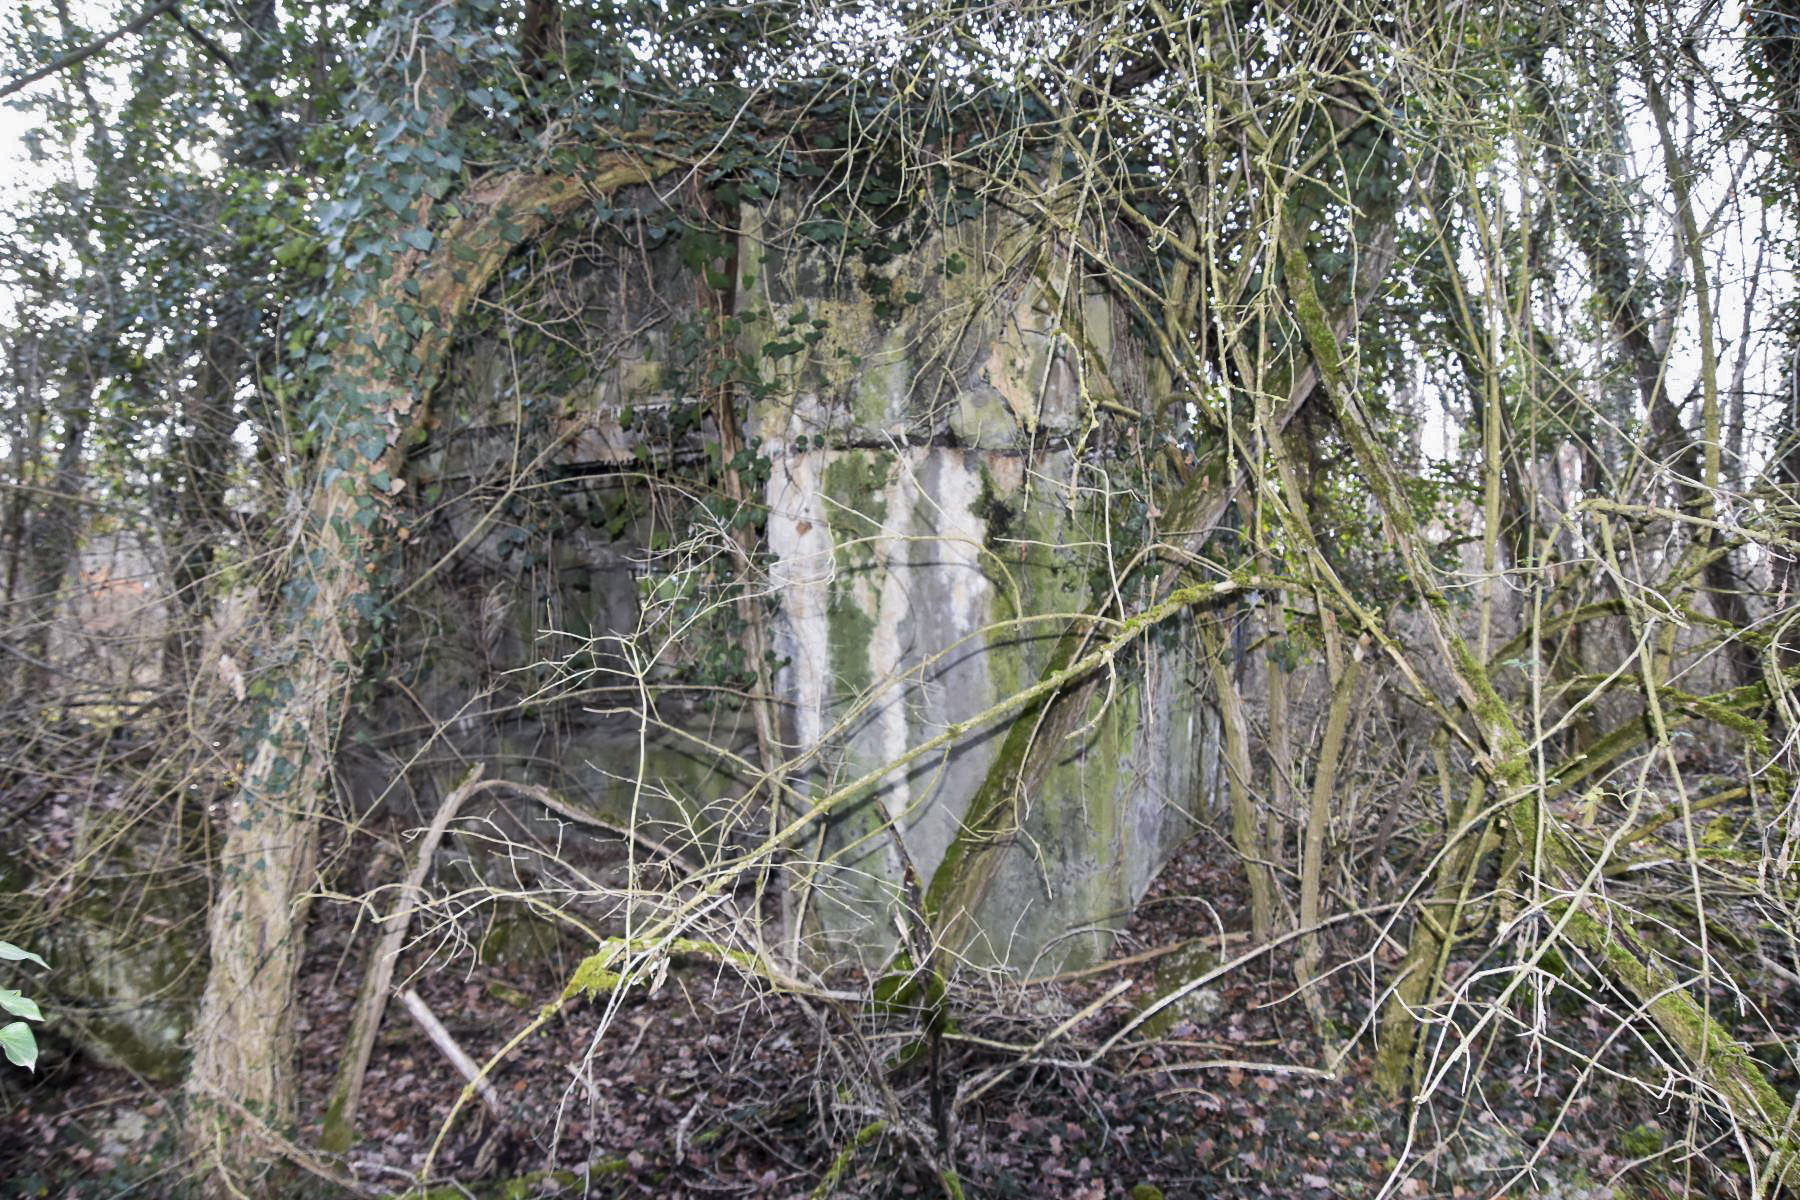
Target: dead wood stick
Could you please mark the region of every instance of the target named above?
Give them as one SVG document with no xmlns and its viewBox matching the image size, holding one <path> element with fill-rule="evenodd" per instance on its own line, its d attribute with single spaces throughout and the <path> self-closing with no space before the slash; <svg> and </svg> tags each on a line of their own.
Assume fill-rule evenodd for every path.
<svg viewBox="0 0 1800 1200">
<path fill-rule="evenodd" d="M 1037 985 L 1066 982 L 1108 972 L 1155 959 L 1198 945 L 1217 944 L 1223 949 L 1227 945 L 1246 940 L 1252 935 L 1247 931 L 1233 931 L 1217 934 L 1199 936 L 1152 948 L 1115 959 L 1105 960 L 1099 963 L 1050 975 L 1027 978 L 1023 982 L 1028 985 Z"/>
<path fill-rule="evenodd" d="M 560 816 L 573 822 L 586 824 L 634 841 L 653 853 L 662 856 L 683 867 L 694 869 L 699 866 L 679 849 L 640 830 L 609 820 L 602 816 L 585 810 L 560 798 L 557 794 L 539 785 L 503 780 L 493 780 L 493 785 L 540 804 Z"/>
<path fill-rule="evenodd" d="M 370 958 L 359 992 L 339 1075 L 323 1123 L 320 1145 L 337 1153 L 346 1152 L 354 1141 L 356 1113 L 374 1041 L 382 1019 L 396 964 L 439 842 L 464 802 L 480 788 L 483 767 L 477 763 L 444 799 L 430 826 L 416 844 L 410 869 L 384 923 L 388 926 Z"/>
<path fill-rule="evenodd" d="M 462 1049 L 415 991 L 407 989 L 400 993 L 400 1000 L 437 1048 L 447 1057 L 497 1119 L 506 1121 L 508 1116 L 497 1091 L 487 1079 L 483 1078 L 480 1068 Z"/>
</svg>

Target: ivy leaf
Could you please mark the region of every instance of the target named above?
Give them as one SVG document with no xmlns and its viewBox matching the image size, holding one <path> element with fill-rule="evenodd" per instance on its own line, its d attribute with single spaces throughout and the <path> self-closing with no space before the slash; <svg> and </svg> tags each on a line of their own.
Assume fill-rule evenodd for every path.
<svg viewBox="0 0 1800 1200">
<path fill-rule="evenodd" d="M 15 1065 L 34 1070 L 38 1054 L 35 1038 L 29 1026 L 23 1021 L 17 1021 L 0 1028 L 0 1049 L 4 1050 L 6 1058 Z"/>
<path fill-rule="evenodd" d="M 416 228 L 401 234 L 401 240 L 414 249 L 422 252 L 429 251 L 434 242 L 434 235 L 426 229 Z"/>
<path fill-rule="evenodd" d="M 847 231 L 843 222 L 836 220 L 814 220 L 800 223 L 796 230 L 800 235 L 816 242 L 832 243 L 843 239 Z"/>
<path fill-rule="evenodd" d="M 277 247 L 274 253 L 275 262 L 282 267 L 288 267 L 302 260 L 309 250 L 311 243 L 310 239 L 302 235 L 297 235 L 288 239 Z"/>
<path fill-rule="evenodd" d="M 4 1009 L 8 1014 L 40 1021 L 44 1019 L 37 1003 L 16 990 L 0 988 L 0 1009 Z"/>
<path fill-rule="evenodd" d="M 0 961 L 29 961 L 48 969 L 48 963 L 36 954 L 24 950 L 8 942 L 0 941 Z"/>
</svg>

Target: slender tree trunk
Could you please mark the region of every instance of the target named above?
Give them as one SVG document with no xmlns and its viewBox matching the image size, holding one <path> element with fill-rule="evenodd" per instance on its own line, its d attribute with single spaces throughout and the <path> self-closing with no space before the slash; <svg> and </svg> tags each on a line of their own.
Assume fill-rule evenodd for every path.
<svg viewBox="0 0 1800 1200">
<path fill-rule="evenodd" d="M 1279 867 L 1282 862 L 1287 822 L 1297 819 L 1293 809 L 1294 790 L 1292 733 L 1288 713 L 1289 672 L 1284 666 L 1287 642 L 1284 592 L 1276 588 L 1265 600 L 1266 617 L 1262 659 L 1264 665 L 1268 695 L 1267 740 L 1271 772 L 1267 838 L 1265 842 L 1272 863 Z M 1277 574 L 1265 565 L 1263 569 L 1271 575 Z"/>
<path fill-rule="evenodd" d="M 43 410 L 35 360 L 37 340 L 20 335 L 9 349 L 10 381 L 16 401 L 10 408 L 10 427 L 7 434 L 11 459 L 4 518 L 0 520 L 0 552 L 3 557 L 4 595 L 3 623 L 10 628 L 14 622 L 12 607 L 21 586 L 20 574 L 31 498 L 30 486 L 39 453 Z"/>
<path fill-rule="evenodd" d="M 69 572 L 79 544 L 80 520 L 72 499 L 81 492 L 84 474 L 84 448 L 91 415 L 86 408 L 72 407 L 63 411 L 62 436 L 55 467 L 25 529 L 24 596 L 18 627 L 24 630 L 16 676 L 17 694 L 32 702 L 50 685 L 49 656 L 52 652 L 50 637 Z"/>
<path fill-rule="evenodd" d="M 1657 133 L 1674 202 L 1681 244 L 1686 254 L 1696 314 L 1700 370 L 1700 431 L 1697 446 L 1690 441 L 1683 474 L 1695 481 L 1688 487 L 1686 501 L 1700 519 L 1710 522 L 1716 513 L 1721 480 L 1722 428 L 1718 355 L 1710 270 L 1705 260 L 1705 245 L 1688 178 L 1695 168 L 1683 158 L 1672 131 L 1672 116 L 1651 53 L 1644 6 L 1641 0 L 1634 7 L 1635 38 L 1643 85 Z M 1735 630 L 1747 630 L 1752 624 L 1742 585 L 1737 576 L 1730 547 L 1723 546 L 1702 567 L 1703 586 L 1715 615 Z M 1725 644 L 1734 684 L 1749 685 L 1761 677 L 1753 645 L 1734 637 Z M 1710 523 L 1693 530 L 1693 551 L 1704 556 L 1719 542 L 1720 534 Z"/>
<path fill-rule="evenodd" d="M 208 580 L 229 519 L 224 501 L 234 454 L 232 435 L 237 423 L 237 398 L 240 382 L 253 362 L 250 344 L 261 316 L 263 297 L 222 288 L 210 314 L 212 322 L 200 343 L 200 360 L 194 385 L 180 399 L 180 433 L 171 444 L 163 491 L 168 519 L 165 530 L 171 590 L 170 623 L 163 650 L 163 681 L 178 688 L 204 665 L 192 661 L 212 605 Z M 246 34 L 235 57 L 213 56 L 237 77 L 262 121 L 243 125 L 229 141 L 229 159 L 243 170 L 268 170 L 289 158 L 281 124 L 264 94 L 279 73 L 280 17 L 273 0 L 247 0 L 235 12 Z"/>
<path fill-rule="evenodd" d="M 1782 415 L 1778 428 L 1782 453 L 1774 468 L 1775 477 L 1787 494 L 1788 504 L 1800 507 L 1800 336 L 1788 348 L 1788 369 L 1783 380 Z M 1791 548 L 1778 550 L 1774 560 L 1776 603 L 1779 609 L 1791 611 L 1800 595 L 1800 553 Z M 1777 660 L 1783 670 L 1800 664 L 1800 620 L 1792 620 L 1775 630 Z M 1790 530 L 1789 537 L 1800 535 L 1800 524 Z"/>
<path fill-rule="evenodd" d="M 1263 844 L 1260 815 L 1253 787 L 1254 779 L 1244 705 L 1226 653 L 1227 645 L 1207 619 L 1200 621 L 1225 741 L 1232 837 L 1234 845 L 1244 864 L 1249 889 L 1252 936 L 1256 945 L 1266 942 L 1273 933 L 1275 900 L 1274 881 Z"/>
<path fill-rule="evenodd" d="M 162 678 L 165 686 L 181 686 L 198 666 L 192 659 L 211 606 L 208 582 L 225 525 L 225 497 L 232 451 L 238 347 L 228 332 L 216 331 L 204 341 L 201 364 L 194 387 L 182 398 L 183 431 L 172 445 L 164 473 L 165 532 L 171 601 L 163 650 Z"/>
<path fill-rule="evenodd" d="M 1320 614 L 1326 644 L 1331 700 L 1312 785 L 1301 860 L 1299 928 L 1310 931 L 1320 922 L 1324 849 L 1330 822 L 1338 768 L 1360 672 L 1360 651 L 1346 655 L 1335 617 L 1321 605 Z M 1304 933 L 1296 963 L 1296 977 L 1316 1026 L 1325 1026 L 1326 1008 L 1317 990 L 1309 986 L 1317 977 L 1321 953 L 1317 933 Z"/>
<path fill-rule="evenodd" d="M 1608 312 L 1648 423 L 1651 453 L 1669 464 L 1677 506 L 1704 518 L 1711 516 L 1719 470 L 1717 374 L 1712 335 L 1710 291 L 1706 286 L 1705 266 L 1696 249 L 1691 262 L 1699 277 L 1703 331 L 1703 432 L 1695 439 L 1666 388 L 1664 353 L 1652 340 L 1649 313 L 1632 284 L 1632 266 L 1621 213 L 1602 199 L 1607 191 L 1551 144 L 1551 165 L 1572 216 L 1569 231 L 1589 264 L 1596 296 Z M 1702 569 L 1703 587 L 1716 616 L 1737 629 L 1753 624 L 1729 552 L 1710 559 Z M 1754 683 L 1761 675 L 1751 645 L 1734 639 L 1726 651 L 1735 684 Z M 1703 525 L 1693 536 L 1695 548 L 1703 552 L 1715 534 Z M 1682 205 L 1696 237 L 1691 201 Z M 1686 197 L 1685 181 L 1678 191 Z"/>
</svg>

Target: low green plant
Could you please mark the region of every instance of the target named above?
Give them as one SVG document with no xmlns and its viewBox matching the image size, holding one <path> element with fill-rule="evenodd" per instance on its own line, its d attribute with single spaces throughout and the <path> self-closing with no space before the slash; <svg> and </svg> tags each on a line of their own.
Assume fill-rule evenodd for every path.
<svg viewBox="0 0 1800 1200">
<path fill-rule="evenodd" d="M 0 1007 L 6 1014 L 19 1018 L 0 1028 L 0 1048 L 12 1064 L 34 1070 L 38 1054 L 35 1036 L 27 1020 L 43 1021 L 43 1016 L 36 1002 L 15 989 L 0 988 Z M 29 961 L 48 969 L 48 965 L 41 957 L 5 941 L 0 941 L 0 961 L 15 962 Z"/>
</svg>

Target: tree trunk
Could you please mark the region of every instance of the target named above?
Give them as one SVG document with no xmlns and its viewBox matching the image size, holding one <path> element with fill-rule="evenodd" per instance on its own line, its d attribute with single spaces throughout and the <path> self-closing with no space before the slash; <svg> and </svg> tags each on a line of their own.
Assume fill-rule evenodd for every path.
<svg viewBox="0 0 1800 1200">
<path fill-rule="evenodd" d="M 1315 928 L 1320 922 L 1324 849 L 1328 833 L 1338 768 L 1346 740 L 1345 735 L 1360 673 L 1360 645 L 1347 655 L 1335 617 L 1322 605 L 1319 611 L 1325 640 L 1331 700 L 1312 785 L 1301 859 L 1299 926 L 1304 932 L 1296 963 L 1296 984 L 1301 988 L 1316 1027 L 1324 1029 L 1327 1011 L 1318 991 L 1310 986 L 1317 977 L 1322 953 Z"/>
<path fill-rule="evenodd" d="M 62 438 L 55 469 L 25 528 L 23 607 L 16 628 L 23 630 L 16 676 L 16 694 L 29 703 L 36 703 L 51 684 L 49 664 L 51 630 L 71 565 L 79 543 L 80 522 L 72 500 L 80 493 L 84 474 L 83 452 L 91 415 L 85 408 L 71 407 L 63 413 Z"/>
<path fill-rule="evenodd" d="M 1648 424 L 1650 453 L 1669 465 L 1677 507 L 1703 517 L 1711 516 L 1713 500 L 1707 481 L 1717 479 L 1716 442 L 1708 453 L 1705 438 L 1695 439 L 1665 386 L 1664 357 L 1651 338 L 1649 313 L 1632 283 L 1632 264 L 1620 211 L 1602 201 L 1606 189 L 1553 148 L 1551 164 L 1573 215 L 1569 231 L 1588 261 L 1597 298 L 1612 315 L 1612 324 Z M 1703 589 L 1716 616 L 1734 629 L 1749 629 L 1753 623 L 1729 552 L 1708 560 L 1702 569 Z M 1734 638 L 1725 651 L 1734 684 L 1747 685 L 1761 677 L 1753 646 Z M 1692 535 L 1699 551 L 1715 536 L 1709 526 Z M 1714 385 L 1709 325 L 1705 372 Z M 1716 396 L 1709 409 L 1716 415 Z"/>
<path fill-rule="evenodd" d="M 164 641 L 162 675 L 164 687 L 184 688 L 204 665 L 193 660 L 212 606 L 208 582 L 228 520 L 225 498 L 234 451 L 238 390 L 247 368 L 254 367 L 252 341 L 262 310 L 262 296 L 244 293 L 241 283 L 231 289 L 221 289 L 210 305 L 210 322 L 198 341 L 199 361 L 193 386 L 180 397 L 180 435 L 172 438 L 161 491 L 168 519 L 163 532 L 170 583 L 169 627 Z M 268 170 L 288 159 L 281 126 L 264 95 L 279 75 L 280 20 L 273 0 L 249 0 L 236 10 L 246 34 L 236 61 L 220 62 L 237 75 L 262 121 L 238 130 L 229 143 L 229 160 L 244 170 Z"/>
<path fill-rule="evenodd" d="M 380 559 L 379 518 L 427 413 L 427 401 L 461 317 L 511 251 L 596 194 L 649 179 L 669 167 L 618 153 L 603 157 L 585 177 L 510 174 L 478 184 L 460 200 L 463 215 L 435 238 L 429 258 L 414 250 L 401 256 L 380 288 L 356 313 L 330 368 L 326 391 L 344 407 L 320 456 L 326 473 L 312 490 L 271 679 L 270 699 L 261 711 L 236 797 L 231 803 L 210 923 L 211 968 L 204 990 L 188 1084 L 190 1146 L 215 1195 L 257 1170 L 267 1156 L 240 1114 L 277 1130 L 292 1124 L 295 1098 L 292 993 L 303 950 L 304 921 L 316 852 L 320 805 L 349 688 L 356 678 L 369 617 L 381 604 L 374 578 Z M 396 312 L 404 300 L 419 319 L 406 323 Z"/>
<path fill-rule="evenodd" d="M 201 637 L 201 627 L 210 611 L 208 580 L 225 526 L 225 498 L 232 447 L 238 360 L 242 354 L 232 331 L 216 330 L 202 341 L 201 361 L 194 386 L 182 399 L 183 434 L 174 440 L 165 466 L 162 493 L 167 516 L 164 532 L 171 600 L 163 649 L 162 678 L 164 687 L 182 687 L 200 665 L 192 661 Z"/>
<path fill-rule="evenodd" d="M 1225 740 L 1232 839 L 1239 856 L 1243 859 L 1250 896 L 1250 909 L 1253 944 L 1267 943 L 1274 927 L 1275 880 L 1263 846 L 1261 817 L 1253 787 L 1254 777 L 1250 755 L 1248 725 L 1244 704 L 1225 651 L 1227 645 L 1206 619 L 1200 623 Z"/>
<path fill-rule="evenodd" d="M 1293 807 L 1294 772 L 1292 739 L 1288 711 L 1290 673 L 1283 664 L 1289 643 L 1285 617 L 1285 591 L 1274 588 L 1265 599 L 1265 618 L 1262 660 L 1267 686 L 1267 748 L 1270 761 L 1270 800 L 1265 845 L 1271 861 L 1278 870 L 1283 862 L 1287 823 L 1300 823 Z M 1279 574 L 1264 561 L 1263 571 L 1272 576 Z"/>
<path fill-rule="evenodd" d="M 27 358 L 35 360 L 39 347 L 36 339 L 18 336 L 10 348 L 10 386 L 17 399 L 10 409 L 10 421 L 6 436 L 10 447 L 9 493 L 6 499 L 4 519 L 0 521 L 0 554 L 4 554 L 4 601 L 7 626 L 14 625 L 12 609 L 23 583 L 20 577 L 32 496 L 30 486 L 37 469 L 44 413 L 41 397 L 41 384 L 34 360 L 28 369 Z"/>
</svg>

